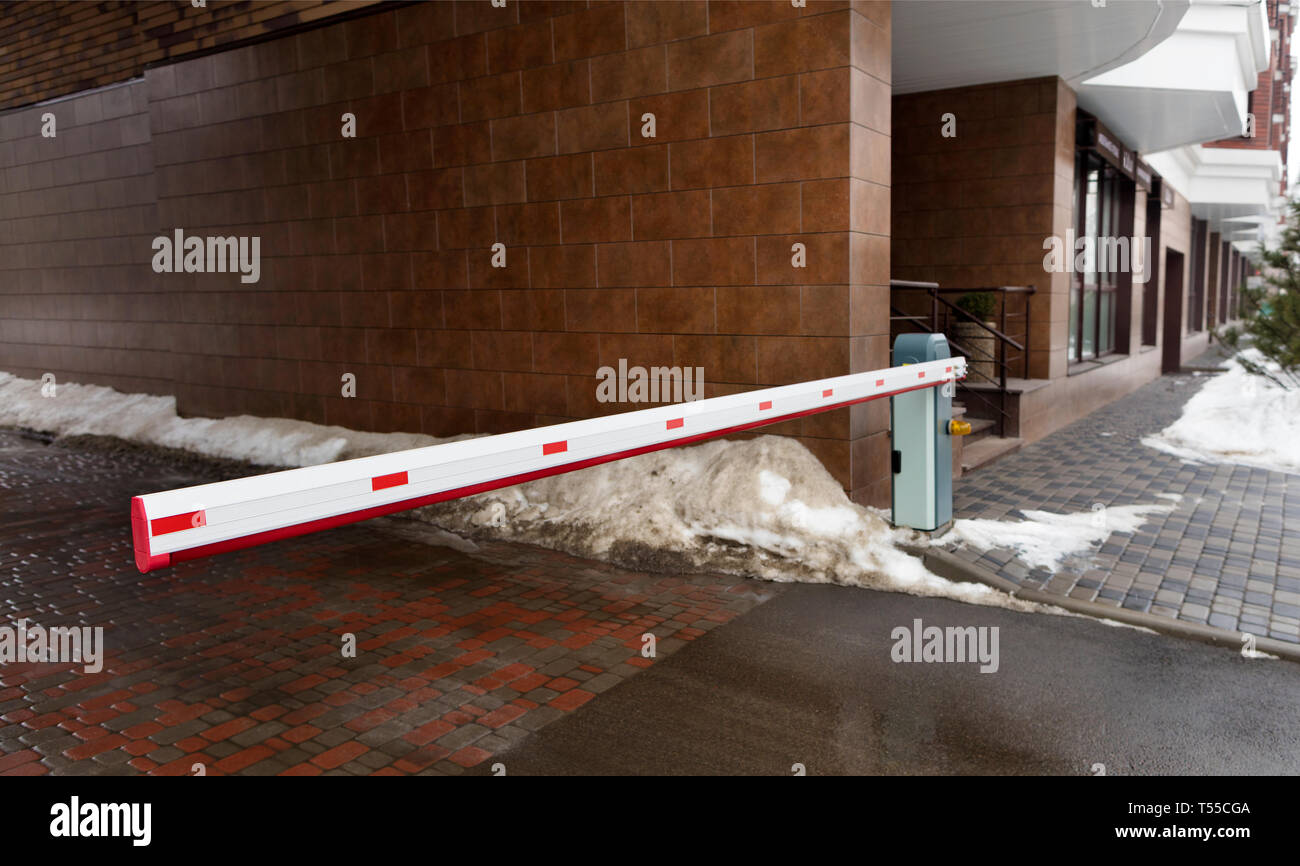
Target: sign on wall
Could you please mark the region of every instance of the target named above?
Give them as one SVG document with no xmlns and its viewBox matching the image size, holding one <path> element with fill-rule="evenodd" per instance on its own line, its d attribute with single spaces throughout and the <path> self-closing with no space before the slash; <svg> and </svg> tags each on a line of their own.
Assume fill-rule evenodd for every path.
<svg viewBox="0 0 1300 866">
<path fill-rule="evenodd" d="M 1134 180 L 1137 161 L 1136 153 L 1122 143 L 1118 137 L 1096 118 L 1084 117 L 1081 145 L 1094 151 L 1126 177 Z"/>
</svg>

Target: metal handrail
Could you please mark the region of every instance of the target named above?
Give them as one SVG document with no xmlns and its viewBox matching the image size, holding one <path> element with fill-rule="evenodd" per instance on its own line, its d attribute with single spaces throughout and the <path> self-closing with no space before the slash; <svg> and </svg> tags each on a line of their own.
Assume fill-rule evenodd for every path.
<svg viewBox="0 0 1300 866">
<path fill-rule="evenodd" d="M 972 292 L 986 291 L 1009 294 L 1036 294 L 1036 286 L 1001 286 L 982 288 L 950 288 L 946 289 L 936 286 L 935 290 L 941 294 L 966 294 Z M 891 281 L 891 288 L 896 283 L 906 283 L 906 281 Z M 915 286 L 905 284 L 897 287 L 904 288 L 911 288 Z M 930 284 L 916 284 L 916 286 L 924 286 Z"/>
<path fill-rule="evenodd" d="M 990 326 L 967 311 L 941 297 L 938 300 L 951 310 L 955 311 L 969 321 L 978 325 L 1000 340 L 1011 345 L 1021 351 L 1025 351 L 1025 346 L 995 328 Z"/>
<path fill-rule="evenodd" d="M 944 289 L 934 282 L 890 280 L 891 289 L 910 289 L 925 290 L 931 294 L 933 299 L 931 321 L 932 329 L 938 329 L 937 304 L 941 303 L 948 309 L 956 312 L 967 321 L 972 322 L 987 331 L 1001 342 L 1006 343 L 1023 353 L 1028 353 L 1028 311 L 1017 314 L 1009 314 L 1014 318 L 1026 318 L 1026 343 L 1022 344 L 1005 333 L 1005 321 L 1008 316 L 1004 303 L 1001 310 L 1003 325 L 1001 329 L 993 327 L 956 305 L 939 296 L 943 294 L 965 294 L 984 291 L 1005 294 L 1020 294 L 1031 295 L 1036 293 L 1036 286 L 1002 286 L 983 288 L 954 288 Z M 903 319 L 920 322 L 921 317 L 907 316 L 893 309 L 891 304 L 891 311 L 898 313 L 893 319 Z"/>
<path fill-rule="evenodd" d="M 970 390 L 969 395 L 991 411 L 997 413 L 999 435 L 1002 434 L 1007 413 L 1003 404 L 1005 397 L 1003 393 L 999 393 L 999 398 L 996 403 L 978 391 Z M 926 318 L 905 315 L 891 305 L 891 321 L 900 320 L 915 322 L 921 329 L 931 333 L 936 333 L 928 327 Z M 968 351 L 958 342 L 954 340 L 950 344 L 962 354 L 969 355 Z"/>
<path fill-rule="evenodd" d="M 1015 294 L 1027 296 L 1037 293 L 1035 286 L 1002 286 L 978 288 L 941 288 L 937 282 L 898 280 L 890 280 L 890 290 L 913 290 L 926 292 L 930 298 L 930 316 L 905 314 L 891 303 L 891 321 L 903 321 L 928 332 L 937 333 L 940 327 L 940 305 L 942 304 L 947 319 L 974 323 L 996 340 L 997 350 L 992 358 L 987 359 L 997 370 L 997 378 L 988 380 L 997 387 L 998 402 L 993 402 L 976 390 L 966 387 L 967 392 L 996 413 L 998 432 L 1002 436 L 1009 414 L 1006 408 L 1008 370 L 1012 361 L 1023 361 L 1028 376 L 1028 366 L 1030 329 L 1028 300 L 1023 313 L 1008 313 L 1005 295 Z M 1005 296 L 999 306 L 999 325 L 995 327 L 979 319 L 941 295 L 964 294 L 981 291 L 992 292 Z M 1024 343 L 1007 334 L 1008 319 L 1024 319 Z M 949 337 L 950 343 L 968 357 L 972 354 L 959 340 Z M 1016 352 L 1015 358 L 1009 357 L 1008 346 Z"/>
</svg>

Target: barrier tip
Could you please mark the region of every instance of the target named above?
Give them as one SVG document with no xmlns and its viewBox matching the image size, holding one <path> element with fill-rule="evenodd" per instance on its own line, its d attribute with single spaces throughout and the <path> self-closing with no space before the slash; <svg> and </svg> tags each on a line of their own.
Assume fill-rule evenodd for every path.
<svg viewBox="0 0 1300 866">
<path fill-rule="evenodd" d="M 131 522 L 135 563 L 140 573 L 147 573 L 155 569 L 165 567 L 170 564 L 170 554 L 152 554 L 149 523 L 141 497 L 135 495 L 131 502 Z"/>
</svg>

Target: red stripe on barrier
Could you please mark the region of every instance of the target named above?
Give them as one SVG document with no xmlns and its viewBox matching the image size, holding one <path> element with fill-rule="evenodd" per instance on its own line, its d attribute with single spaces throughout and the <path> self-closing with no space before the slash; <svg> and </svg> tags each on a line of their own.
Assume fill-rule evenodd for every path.
<svg viewBox="0 0 1300 866">
<path fill-rule="evenodd" d="M 666 423 L 666 429 L 675 429 L 683 427 L 684 422 L 684 418 L 679 418 L 675 419 L 669 419 Z"/>
<path fill-rule="evenodd" d="M 376 491 L 408 484 L 408 473 L 405 471 L 384 475 L 371 478 L 372 486 L 372 491 Z"/>
<path fill-rule="evenodd" d="M 762 401 L 759 405 L 759 410 L 761 411 L 770 410 L 772 407 L 772 401 Z"/>
<path fill-rule="evenodd" d="M 150 523 L 151 533 L 154 537 L 198 527 L 206 525 L 205 511 L 200 510 L 192 512 L 153 519 Z"/>
<path fill-rule="evenodd" d="M 553 443 L 545 443 L 543 446 L 543 456 L 558 453 L 562 453 L 567 451 L 567 440 Z"/>
<path fill-rule="evenodd" d="M 833 389 L 827 389 L 822 392 L 822 397 L 830 397 L 833 393 Z"/>
</svg>

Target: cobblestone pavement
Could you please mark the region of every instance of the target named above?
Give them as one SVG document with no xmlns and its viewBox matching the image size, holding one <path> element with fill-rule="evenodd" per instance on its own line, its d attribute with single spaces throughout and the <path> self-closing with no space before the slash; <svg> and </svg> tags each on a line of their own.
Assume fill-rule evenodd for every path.
<svg viewBox="0 0 1300 866">
<path fill-rule="evenodd" d="M 1178 418 L 1186 401 L 1208 380 L 1205 376 L 1167 375 L 1067 427 L 954 483 L 954 515 L 959 518 L 1018 519 L 1022 508 L 1064 513 L 1089 511 L 1094 505 L 1163 504 L 1157 493 L 1183 496 L 1172 512 L 1155 514 L 1134 533 L 1112 533 L 1093 555 L 1075 558 L 1057 573 L 1027 567 L 1009 550 L 980 551 L 960 545 L 954 552 L 1021 586 L 1240 632 L 1300 643 L 1300 533 L 1300 475 L 1230 464 L 1193 464 L 1140 444 L 1141 438 L 1156 433 Z M 1195 363 L 1214 362 L 1211 353 Z"/>
<path fill-rule="evenodd" d="M 204 464 L 135 450 L 51 444 L 10 431 L 0 431 L 0 626 L 103 626 L 104 670 L 87 674 L 83 665 L 12 663 L 0 667 L 0 774 L 188 774 L 200 762 L 207 774 L 454 774 L 466 771 L 654 663 L 640 654 L 643 633 L 657 636 L 657 660 L 782 591 L 781 585 L 718 575 L 669 576 L 629 572 L 532 547 L 492 542 L 467 553 L 412 540 L 392 522 L 362 524 L 140 575 L 133 565 L 128 519 L 130 495 L 224 478 Z M 343 634 L 356 635 L 356 658 L 342 657 Z"/>
</svg>

